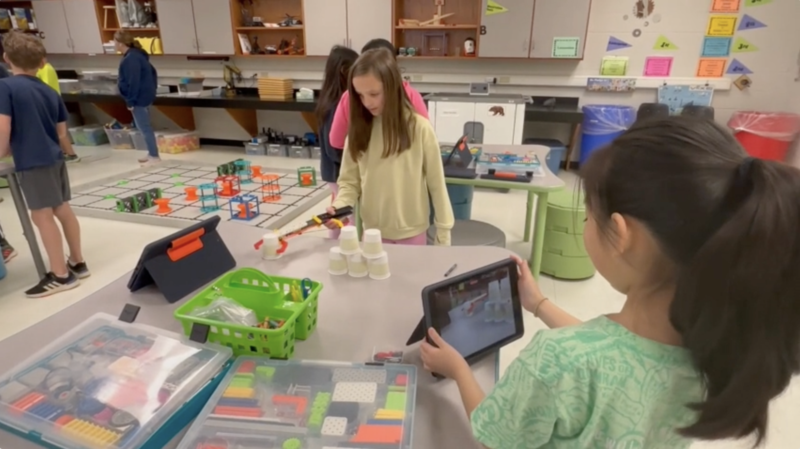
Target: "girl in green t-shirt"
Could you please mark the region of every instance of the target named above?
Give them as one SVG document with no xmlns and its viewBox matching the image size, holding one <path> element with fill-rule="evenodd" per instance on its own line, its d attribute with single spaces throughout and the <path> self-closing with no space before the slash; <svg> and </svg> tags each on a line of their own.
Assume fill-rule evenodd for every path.
<svg viewBox="0 0 800 449">
<path fill-rule="evenodd" d="M 582 323 L 542 295 L 526 264 L 519 260 L 521 304 L 552 329 L 538 332 L 488 395 L 483 392 L 463 358 L 432 329 L 428 332 L 435 346 L 424 342 L 420 351 L 425 368 L 456 380 L 476 440 L 489 449 L 541 448 L 670 449 L 689 447 L 692 439 L 710 440 L 752 437 L 757 445 L 765 438 L 769 402 L 785 390 L 793 374 L 800 372 L 800 209 L 800 170 L 778 162 L 750 158 L 728 131 L 712 122 L 688 117 L 673 117 L 640 122 L 608 146 L 599 150 L 580 168 L 588 213 L 583 243 L 598 272 L 627 299 L 620 311 Z"/>
</svg>

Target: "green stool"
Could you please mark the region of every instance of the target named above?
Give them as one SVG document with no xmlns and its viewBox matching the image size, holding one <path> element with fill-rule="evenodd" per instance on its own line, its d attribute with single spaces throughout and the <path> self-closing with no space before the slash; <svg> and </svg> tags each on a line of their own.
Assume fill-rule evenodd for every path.
<svg viewBox="0 0 800 449">
<path fill-rule="evenodd" d="M 595 274 L 595 269 L 584 247 L 583 236 L 586 215 L 582 192 L 576 192 L 572 190 L 563 190 L 548 195 L 548 205 L 541 270 L 541 272 L 560 279 L 575 280 L 585 279 L 591 277 Z"/>
</svg>

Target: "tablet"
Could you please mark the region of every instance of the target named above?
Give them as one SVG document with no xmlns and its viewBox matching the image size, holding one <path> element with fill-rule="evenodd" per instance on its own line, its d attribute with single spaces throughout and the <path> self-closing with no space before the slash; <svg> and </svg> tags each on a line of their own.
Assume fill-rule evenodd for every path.
<svg viewBox="0 0 800 449">
<path fill-rule="evenodd" d="M 423 290 L 422 297 L 426 329 L 432 327 L 469 362 L 473 361 L 521 337 L 524 333 L 523 319 L 518 287 L 518 274 L 516 262 L 511 258 L 461 275 L 448 278 Z"/>
</svg>

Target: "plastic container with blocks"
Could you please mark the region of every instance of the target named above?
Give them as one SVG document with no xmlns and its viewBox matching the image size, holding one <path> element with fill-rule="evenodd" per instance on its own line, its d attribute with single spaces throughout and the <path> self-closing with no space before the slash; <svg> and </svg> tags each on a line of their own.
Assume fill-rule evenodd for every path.
<svg viewBox="0 0 800 449">
<path fill-rule="evenodd" d="M 287 146 L 281 144 L 277 144 L 271 143 L 267 145 L 267 156 L 275 156 L 284 157 L 288 155 L 288 151 Z"/>
<path fill-rule="evenodd" d="M 209 340 L 230 347 L 236 355 L 268 355 L 273 358 L 287 359 L 292 357 L 294 353 L 295 339 L 305 340 L 315 330 L 317 322 L 318 296 L 323 284 L 315 281 L 286 278 L 268 275 L 252 268 L 243 268 L 227 273 L 175 311 L 175 316 L 182 324 L 185 332 L 188 336 L 194 323 L 210 325 Z M 259 323 L 277 324 L 266 328 L 252 327 L 200 318 L 191 315 L 192 311 L 200 307 L 205 307 L 220 296 L 231 299 L 243 306 L 255 311 Z"/>
<path fill-rule="evenodd" d="M 311 361 L 280 361 L 251 357 L 239 357 L 210 400 L 179 445 L 177 449 L 256 448 L 303 449 L 346 448 L 364 448 L 411 449 L 416 401 L 417 372 L 414 365 L 392 364 L 378 366 L 337 362 Z"/>
<path fill-rule="evenodd" d="M 136 150 L 147 150 L 147 144 L 144 136 L 142 132 L 137 129 L 130 130 L 130 135 L 133 145 Z"/>
<path fill-rule="evenodd" d="M 97 146 L 109 143 L 108 137 L 103 126 L 96 125 L 88 125 L 68 129 L 74 145 L 81 146 Z"/>
<path fill-rule="evenodd" d="M 266 148 L 265 144 L 261 143 L 245 142 L 244 145 L 246 155 L 266 155 Z"/>
<path fill-rule="evenodd" d="M 113 149 L 134 149 L 134 144 L 131 135 L 131 131 L 127 129 L 110 129 L 106 128 L 105 132 L 108 138 L 110 144 Z"/>
<path fill-rule="evenodd" d="M 173 154 L 177 154 L 185 152 L 197 150 L 200 148 L 199 135 L 193 131 L 184 131 L 180 132 L 160 132 L 156 134 L 157 145 L 160 153 Z"/>
<path fill-rule="evenodd" d="M 226 373 L 232 353 L 229 348 L 192 342 L 177 334 L 145 325 L 125 323 L 110 315 L 97 313 L 0 377 L 0 428 L 47 447 L 69 449 L 161 449 L 198 414 Z"/>
</svg>

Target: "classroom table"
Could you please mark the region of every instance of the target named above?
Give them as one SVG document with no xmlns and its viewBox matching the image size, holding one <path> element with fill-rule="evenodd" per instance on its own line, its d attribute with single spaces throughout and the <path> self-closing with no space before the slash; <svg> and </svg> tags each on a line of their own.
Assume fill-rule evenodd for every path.
<svg viewBox="0 0 800 449">
<path fill-rule="evenodd" d="M 10 163 L 0 162 L 0 177 L 7 179 L 10 191 L 23 231 L 25 237 L 29 246 L 36 269 L 40 277 L 43 277 L 47 272 L 44 262 L 36 237 L 24 197 L 22 193 L 18 175 L 15 171 L 14 165 Z"/>
<path fill-rule="evenodd" d="M 418 365 L 418 384 L 413 434 L 413 448 L 480 448 L 471 435 L 470 427 L 455 383 L 449 380 L 437 381 L 420 367 L 418 347 L 405 348 L 405 343 L 422 316 L 421 291 L 423 287 L 441 280 L 445 272 L 457 261 L 459 266 L 453 274 L 465 272 L 502 260 L 511 254 L 508 250 L 492 247 L 435 247 L 386 245 L 392 276 L 382 281 L 344 276 L 332 276 L 327 273 L 328 250 L 337 243 L 333 240 L 304 236 L 290 240 L 286 254 L 277 261 L 264 261 L 252 247 L 265 231 L 240 224 L 224 222 L 219 225 L 220 234 L 236 259 L 238 268 L 252 267 L 274 275 L 318 280 L 324 285 L 319 298 L 318 327 L 308 340 L 296 343 L 295 358 L 355 362 L 368 362 L 374 348 L 407 350 L 403 362 Z M 127 302 L 143 307 L 135 321 L 177 332 L 182 332 L 181 324 L 173 318 L 173 312 L 183 301 L 171 305 L 153 288 L 131 294 L 126 287 L 130 272 L 90 296 L 60 312 L 0 342 L 3 368 L 7 369 L 23 361 L 34 351 L 48 344 L 96 312 L 105 312 L 117 316 Z M 472 368 L 480 384 L 487 392 L 496 382 L 498 355 L 495 353 L 477 362 Z M 35 449 L 37 445 L 0 430 L 0 448 Z"/>
<path fill-rule="evenodd" d="M 531 252 L 528 260 L 533 274 L 537 279 L 540 273 L 548 200 L 548 193 L 561 190 L 565 187 L 565 182 L 551 172 L 545 163 L 549 148 L 539 145 L 501 145 L 473 144 L 474 147 L 481 148 L 484 153 L 502 153 L 525 154 L 534 153 L 538 158 L 544 173 L 543 177 L 534 177 L 529 183 L 498 180 L 481 179 L 479 176 L 473 179 L 455 178 L 446 177 L 446 183 L 457 185 L 467 185 L 477 187 L 497 189 L 522 190 L 527 192 L 526 215 L 523 236 L 523 241 L 528 243 L 531 239 L 531 229 L 533 223 L 533 241 L 531 245 Z M 534 208 L 534 197 L 538 198 L 535 209 L 535 221 L 533 220 Z"/>
</svg>

